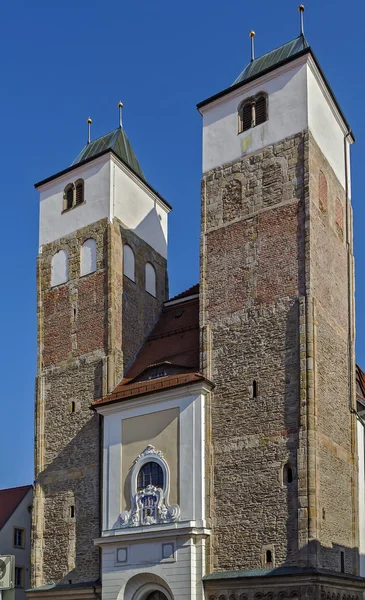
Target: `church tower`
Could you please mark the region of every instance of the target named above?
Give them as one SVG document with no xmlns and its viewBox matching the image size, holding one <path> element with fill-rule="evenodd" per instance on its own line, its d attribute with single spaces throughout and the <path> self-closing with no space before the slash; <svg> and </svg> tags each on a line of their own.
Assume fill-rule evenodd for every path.
<svg viewBox="0 0 365 600">
<path fill-rule="evenodd" d="M 205 581 L 206 597 L 243 600 L 285 598 L 361 598 L 363 585 L 357 577 L 359 570 L 355 392 L 353 247 L 349 149 L 355 139 L 315 56 L 302 33 L 298 38 L 251 62 L 230 87 L 197 105 L 203 117 L 203 152 L 200 317 L 202 336 L 201 372 L 216 385 L 208 407 L 208 469 L 207 510 L 212 526 Z"/>
<path fill-rule="evenodd" d="M 98 548 L 92 543 L 100 534 L 100 443 L 100 417 L 89 409 L 93 401 L 114 388 L 155 322 L 167 297 L 167 216 L 171 207 L 147 182 L 124 130 L 121 126 L 114 131 L 86 145 L 70 167 L 36 184 L 40 194 L 40 223 L 38 269 L 38 367 L 36 392 L 35 487 L 33 519 L 32 581 L 33 595 L 43 586 L 42 598 L 65 584 L 73 598 L 77 592 L 95 598 L 100 573 Z"/>
</svg>

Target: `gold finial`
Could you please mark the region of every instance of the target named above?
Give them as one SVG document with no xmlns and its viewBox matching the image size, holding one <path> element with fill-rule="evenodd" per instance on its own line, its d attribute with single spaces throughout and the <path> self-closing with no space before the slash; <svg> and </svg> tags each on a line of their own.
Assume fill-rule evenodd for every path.
<svg viewBox="0 0 365 600">
<path fill-rule="evenodd" d="M 91 128 L 92 120 L 90 117 L 87 119 L 88 129 L 88 139 L 87 143 L 89 144 L 91 140 Z"/>
<path fill-rule="evenodd" d="M 255 57 L 254 48 L 254 39 L 256 34 L 255 31 L 251 30 L 249 34 L 249 35 L 251 39 L 251 62 L 253 61 Z"/>
<path fill-rule="evenodd" d="M 300 14 L 300 35 L 304 35 L 304 12 L 305 8 L 303 4 L 301 4 L 298 8 L 298 10 Z"/>
<path fill-rule="evenodd" d="M 119 125 L 121 129 L 122 127 L 122 112 L 123 106 L 124 106 L 122 101 L 119 101 L 118 105 L 119 109 Z"/>
</svg>

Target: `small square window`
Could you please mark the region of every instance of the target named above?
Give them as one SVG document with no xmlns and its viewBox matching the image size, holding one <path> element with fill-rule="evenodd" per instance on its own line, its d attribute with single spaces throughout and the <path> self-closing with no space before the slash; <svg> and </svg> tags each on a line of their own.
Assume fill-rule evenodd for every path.
<svg viewBox="0 0 365 600">
<path fill-rule="evenodd" d="M 18 528 L 14 528 L 13 546 L 19 548 L 24 548 L 25 544 L 25 533 L 24 529 Z"/>
<path fill-rule="evenodd" d="M 15 587 L 19 588 L 23 588 L 24 586 L 24 569 L 25 568 L 16 566 L 15 569 Z"/>
</svg>

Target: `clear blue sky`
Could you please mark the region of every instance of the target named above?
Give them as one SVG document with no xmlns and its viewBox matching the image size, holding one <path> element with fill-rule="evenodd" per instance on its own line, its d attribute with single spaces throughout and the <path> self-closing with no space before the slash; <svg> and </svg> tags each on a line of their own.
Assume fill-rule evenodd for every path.
<svg viewBox="0 0 365 600">
<path fill-rule="evenodd" d="M 86 117 L 93 117 L 92 138 L 98 137 L 118 125 L 118 100 L 124 101 L 124 126 L 148 180 L 175 207 L 170 219 L 169 260 L 170 292 L 174 294 L 198 281 L 201 154 L 201 118 L 196 109 L 196 103 L 229 86 L 249 60 L 249 29 L 256 29 L 256 54 L 262 54 L 298 35 L 299 24 L 296 0 L 249 2 L 242 0 L 128 1 L 118 0 L 65 0 L 58 2 L 48 0 L 1 2 L 0 15 L 1 96 L 1 236 L 3 241 L 2 292 L 0 299 L 2 384 L 0 390 L 1 425 L 0 454 L 2 461 L 0 488 L 28 483 L 33 480 L 33 414 L 36 359 L 36 266 L 38 218 L 38 195 L 33 187 L 34 183 L 69 166 L 86 141 Z M 365 368 L 365 315 L 362 309 L 365 298 L 363 230 L 365 213 L 363 197 L 365 148 L 363 28 L 365 9 L 361 0 L 308 1 L 306 5 L 305 32 L 355 133 L 357 141 L 352 150 L 352 170 L 357 282 L 357 360 Z"/>
</svg>

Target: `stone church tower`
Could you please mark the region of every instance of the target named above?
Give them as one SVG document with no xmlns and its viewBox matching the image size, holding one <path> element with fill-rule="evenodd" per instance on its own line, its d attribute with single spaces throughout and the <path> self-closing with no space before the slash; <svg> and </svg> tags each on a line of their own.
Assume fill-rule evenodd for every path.
<svg viewBox="0 0 365 600">
<path fill-rule="evenodd" d="M 99 578 L 99 551 L 92 542 L 100 533 L 100 417 L 90 410 L 91 403 L 114 387 L 154 323 L 167 296 L 167 214 L 171 210 L 166 201 L 148 184 L 122 127 L 86 145 L 71 167 L 37 184 L 40 195 L 40 232 L 38 266 L 38 367 L 36 393 L 35 490 L 33 523 L 32 588 L 62 584 L 90 587 L 90 595 L 94 597 L 95 583 Z"/>
<path fill-rule="evenodd" d="M 207 597 L 216 598 L 350 598 L 341 592 L 360 593 L 354 582 L 359 571 L 355 392 L 353 250 L 349 147 L 355 139 L 311 48 L 303 36 L 251 62 L 231 87 L 197 105 L 203 117 L 203 160 L 200 305 L 202 333 L 202 373 L 216 385 L 208 409 L 210 466 L 207 493 L 207 509 L 212 525 L 205 582 Z M 333 574 L 321 580 L 321 569 Z"/>
</svg>

